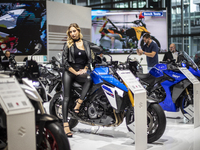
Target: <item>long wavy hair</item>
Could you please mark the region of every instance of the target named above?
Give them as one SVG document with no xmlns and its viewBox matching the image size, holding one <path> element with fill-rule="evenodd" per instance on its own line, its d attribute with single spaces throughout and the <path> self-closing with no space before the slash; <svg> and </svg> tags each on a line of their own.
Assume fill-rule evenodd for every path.
<svg viewBox="0 0 200 150">
<path fill-rule="evenodd" d="M 82 35 L 80 27 L 75 23 L 71 23 L 69 26 L 67 32 L 66 30 L 67 38 L 67 45 L 69 49 L 74 43 L 73 38 L 72 40 L 72 36 L 71 38 L 69 31 L 70 33 L 70 28 L 73 27 L 77 29 L 78 30 L 80 39 L 84 38 L 83 37 L 83 35 Z"/>
</svg>

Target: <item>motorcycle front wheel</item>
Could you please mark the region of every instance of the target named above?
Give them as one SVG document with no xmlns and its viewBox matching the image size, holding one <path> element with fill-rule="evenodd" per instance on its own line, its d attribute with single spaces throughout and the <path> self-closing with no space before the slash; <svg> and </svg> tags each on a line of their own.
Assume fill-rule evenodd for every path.
<svg viewBox="0 0 200 150">
<path fill-rule="evenodd" d="M 159 139 L 163 134 L 165 130 L 166 126 L 166 117 L 164 112 L 162 108 L 159 104 L 150 104 L 150 105 L 147 109 L 147 132 L 148 138 L 147 136 L 148 143 L 151 143 Z M 133 124 L 132 125 L 134 126 L 133 122 L 135 121 L 134 118 L 134 108 L 131 108 L 133 109 L 128 112 L 127 111 L 126 120 L 127 127 L 129 131 L 134 133 L 130 127 L 129 129 L 129 125 Z"/>
<path fill-rule="evenodd" d="M 36 132 L 37 146 L 37 150 L 70 150 L 70 147 L 69 142 L 65 134 L 63 128 L 58 124 L 60 123 L 54 122 L 46 122 L 44 128 L 42 130 L 42 137 L 39 136 L 40 129 L 39 124 L 37 125 Z M 42 138 L 41 139 L 41 140 L 38 139 Z M 40 141 L 42 142 L 39 142 Z"/>
<path fill-rule="evenodd" d="M 190 90 L 189 88 L 189 95 L 191 99 L 191 101 L 189 98 L 187 94 L 185 93 L 180 100 L 179 104 L 180 106 L 181 111 L 184 117 L 188 119 L 189 121 L 193 119 L 194 117 L 193 118 L 194 114 L 193 97 L 193 90 L 192 86 Z"/>
</svg>

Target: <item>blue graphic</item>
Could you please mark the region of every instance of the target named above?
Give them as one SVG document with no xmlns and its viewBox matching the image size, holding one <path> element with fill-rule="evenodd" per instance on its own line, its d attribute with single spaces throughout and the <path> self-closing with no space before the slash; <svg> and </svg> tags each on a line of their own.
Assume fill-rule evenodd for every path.
<svg viewBox="0 0 200 150">
<path fill-rule="evenodd" d="M 163 12 L 143 12 L 142 15 L 145 16 L 163 16 Z"/>
</svg>

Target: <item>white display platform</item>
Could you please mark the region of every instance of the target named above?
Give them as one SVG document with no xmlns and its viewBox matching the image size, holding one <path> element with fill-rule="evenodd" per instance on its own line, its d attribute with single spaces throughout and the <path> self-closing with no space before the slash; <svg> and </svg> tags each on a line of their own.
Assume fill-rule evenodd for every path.
<svg viewBox="0 0 200 150">
<path fill-rule="evenodd" d="M 146 95 L 146 91 L 141 84 L 136 78 L 130 71 L 131 70 L 123 70 L 121 71 L 117 71 L 118 74 L 122 79 L 128 86 L 128 87 L 134 94 L 134 113 L 135 123 L 134 121 L 135 127 L 135 150 L 146 150 L 147 148 L 147 106 Z"/>
<path fill-rule="evenodd" d="M 190 108 L 188 109 L 194 112 L 194 128 L 196 128 L 200 126 L 200 103 L 199 99 L 200 93 L 200 83 L 198 79 L 186 68 L 184 67 L 180 67 L 179 69 L 190 81 L 193 85 L 193 91 L 194 103 L 193 108 Z"/>
<path fill-rule="evenodd" d="M 8 150 L 36 150 L 36 146 L 35 117 L 34 109 L 32 105 L 22 90 L 16 78 L 14 77 L 9 77 L 4 75 L 0 75 L 0 103 L 7 117 L 7 132 Z"/>
</svg>

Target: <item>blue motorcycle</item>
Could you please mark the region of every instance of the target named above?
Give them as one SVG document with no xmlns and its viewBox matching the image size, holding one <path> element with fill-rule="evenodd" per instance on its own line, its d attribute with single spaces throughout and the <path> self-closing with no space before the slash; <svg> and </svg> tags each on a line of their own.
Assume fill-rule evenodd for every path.
<svg viewBox="0 0 200 150">
<path fill-rule="evenodd" d="M 91 73 L 91 75 L 93 82 L 85 98 L 85 99 L 80 108 L 79 114 L 74 113 L 73 110 L 75 103 L 76 99 L 78 99 L 82 90 L 82 86 L 77 82 L 73 83 L 71 91 L 71 95 L 69 103 L 69 115 L 70 119 L 69 122 L 69 126 L 72 128 L 76 126 L 78 122 L 94 126 L 104 126 L 108 127 L 112 126 L 117 127 L 122 123 L 125 117 L 127 127 L 129 131 L 134 133 L 132 128 L 134 120 L 134 96 L 127 86 L 123 83 L 121 78 L 116 72 L 119 68 L 116 62 L 111 61 L 111 63 L 105 66 L 105 65 L 96 66 L 94 70 Z M 163 110 L 159 104 L 155 101 L 151 101 L 147 100 L 147 127 L 148 143 L 151 143 L 159 139 L 163 134 L 165 130 L 166 124 L 166 118 Z M 54 95 L 53 99 L 50 103 L 50 111 L 52 115 L 54 115 L 60 119 L 62 119 L 62 91 Z"/>
<path fill-rule="evenodd" d="M 174 61 L 161 62 L 153 67 L 150 71 L 149 73 L 145 74 L 138 73 L 136 69 L 135 74 L 139 79 L 142 85 L 146 88 L 147 92 L 148 98 L 158 101 L 162 108 L 166 111 L 173 112 L 177 112 L 181 109 L 182 114 L 189 120 L 193 119 L 193 86 L 191 82 L 189 80 L 179 69 L 179 67 L 187 67 L 190 72 L 196 77 L 200 77 L 200 71 L 197 66 L 191 58 L 184 52 L 182 52 L 179 56 L 179 64 Z M 134 68 L 133 67 L 129 62 L 130 68 Z"/>
</svg>

